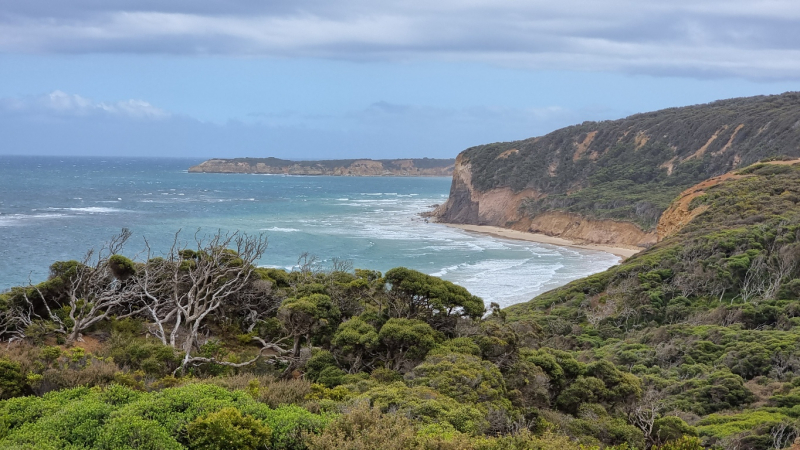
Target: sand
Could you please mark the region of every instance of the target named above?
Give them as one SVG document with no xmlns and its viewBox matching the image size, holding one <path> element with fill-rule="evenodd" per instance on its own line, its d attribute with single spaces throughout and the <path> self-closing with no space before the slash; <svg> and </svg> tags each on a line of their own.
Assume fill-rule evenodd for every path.
<svg viewBox="0 0 800 450">
<path fill-rule="evenodd" d="M 512 230 L 494 226 L 465 225 L 459 224 L 451 224 L 445 223 L 445 225 L 471 232 L 485 234 L 508 239 L 521 240 L 554 245 L 601 251 L 613 254 L 622 258 L 623 260 L 641 251 L 642 248 L 631 246 L 611 246 L 596 244 L 590 244 L 578 243 L 567 239 L 540 234 Z"/>
</svg>

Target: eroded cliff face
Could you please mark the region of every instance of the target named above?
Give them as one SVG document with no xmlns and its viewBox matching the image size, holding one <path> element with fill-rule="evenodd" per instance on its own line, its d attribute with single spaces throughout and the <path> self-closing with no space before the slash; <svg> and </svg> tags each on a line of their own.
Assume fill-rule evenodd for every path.
<svg viewBox="0 0 800 450">
<path fill-rule="evenodd" d="M 526 218 L 521 220 L 517 226 L 525 231 L 560 237 L 581 243 L 586 243 L 616 246 L 623 246 L 646 247 L 656 243 L 655 232 L 646 232 L 633 223 L 620 221 L 589 219 L 576 214 L 559 212 L 545 212 L 531 219 Z"/>
<path fill-rule="evenodd" d="M 439 221 L 448 223 L 461 224 L 479 224 L 479 205 L 477 201 L 473 200 L 472 195 L 474 189 L 471 183 L 471 176 L 470 165 L 464 162 L 463 155 L 459 155 L 456 159 L 450 193 L 447 201 L 434 211 L 434 215 Z"/>
<path fill-rule="evenodd" d="M 354 160 L 305 161 L 291 161 L 272 158 L 257 159 L 253 158 L 242 158 L 240 159 L 211 159 L 189 169 L 190 173 L 235 173 L 258 174 L 313 175 L 348 176 L 406 176 L 410 177 L 429 176 L 449 176 L 453 174 L 454 161 L 445 159 L 435 160 L 427 159 L 375 160 L 366 159 Z"/>
<path fill-rule="evenodd" d="M 660 241 L 678 232 L 696 217 L 703 213 L 708 209 L 708 205 L 701 205 L 691 208 L 692 200 L 700 196 L 705 194 L 707 190 L 726 181 L 741 178 L 748 175 L 735 172 L 730 172 L 723 175 L 712 178 L 702 182 L 684 191 L 674 200 L 670 206 L 661 216 L 656 229 L 657 235 L 657 240 Z M 795 165 L 800 164 L 800 159 L 791 159 L 782 161 L 768 161 L 761 164 L 766 165 Z"/>
<path fill-rule="evenodd" d="M 657 234 L 657 240 L 660 241 L 669 236 L 679 231 L 693 219 L 707 210 L 707 206 L 702 205 L 690 210 L 691 201 L 699 196 L 704 194 L 706 190 L 728 179 L 739 177 L 733 173 L 727 173 L 727 174 L 709 179 L 684 191 L 679 196 L 662 215 L 656 228 Z"/>
<path fill-rule="evenodd" d="M 519 231 L 537 233 L 565 238 L 576 242 L 609 245 L 639 246 L 643 247 L 656 243 L 656 233 L 646 232 L 633 223 L 609 220 L 598 220 L 586 218 L 575 214 L 560 212 L 547 212 L 531 217 L 525 216 L 521 211 L 521 206 L 526 199 L 538 198 L 542 195 L 531 189 L 515 192 L 505 187 L 482 192 L 478 191 L 472 183 L 471 165 L 462 153 L 456 160 L 449 199 L 434 212 L 434 216 L 438 221 L 446 223 L 499 226 Z"/>
</svg>

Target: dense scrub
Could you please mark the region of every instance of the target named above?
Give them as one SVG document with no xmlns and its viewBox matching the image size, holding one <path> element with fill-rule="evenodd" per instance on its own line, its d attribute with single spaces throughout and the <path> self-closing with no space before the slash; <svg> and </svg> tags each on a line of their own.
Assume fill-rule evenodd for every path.
<svg viewBox="0 0 800 450">
<path fill-rule="evenodd" d="M 178 248 L 171 257 L 133 261 L 113 253 L 96 260 L 53 263 L 50 280 L 0 294 L 3 339 L 11 342 L 0 350 L 0 448 L 231 448 L 320 449 L 574 449 L 583 448 L 668 449 L 731 448 L 761 450 L 789 447 L 800 431 L 800 166 L 764 164 L 749 167 L 692 201 L 692 207 L 706 209 L 679 232 L 620 265 L 504 310 L 493 304 L 486 316 L 483 301 L 459 286 L 403 267 L 388 271 L 352 270 L 345 261 L 324 269 L 305 256 L 294 271 L 253 267 L 249 246 Z M 213 307 L 199 320 L 184 312 L 188 291 L 198 286 L 199 272 L 216 281 L 202 285 L 209 293 L 224 285 L 232 291 Z M 122 300 L 99 307 L 105 297 Z M 202 305 L 212 297 L 195 296 Z"/>
<path fill-rule="evenodd" d="M 730 448 L 782 448 L 798 435 L 799 403 L 795 393 L 800 385 L 800 330 L 800 165 L 756 164 L 738 172 L 738 176 L 710 189 L 692 201 L 691 208 L 708 208 L 679 232 L 616 267 L 539 296 L 528 304 L 516 305 L 503 312 L 506 321 L 534 321 L 542 331 L 542 345 L 576 353 L 582 357 L 612 362 L 640 378 L 645 399 L 650 394 L 659 411 L 672 411 L 692 425 L 707 444 Z"/>
<path fill-rule="evenodd" d="M 471 165 L 472 183 L 480 192 L 507 186 L 514 190 L 532 189 L 545 196 L 527 201 L 522 210 L 530 216 L 553 210 L 572 212 L 588 217 L 633 221 L 645 229 L 653 228 L 672 199 L 683 190 L 702 181 L 771 156 L 782 155 L 800 158 L 800 133 L 797 126 L 800 113 L 800 93 L 787 93 L 782 95 L 732 99 L 707 104 L 640 114 L 616 121 L 590 122 L 558 130 L 544 136 L 521 141 L 489 144 L 471 148 L 462 153 L 465 162 Z"/>
</svg>

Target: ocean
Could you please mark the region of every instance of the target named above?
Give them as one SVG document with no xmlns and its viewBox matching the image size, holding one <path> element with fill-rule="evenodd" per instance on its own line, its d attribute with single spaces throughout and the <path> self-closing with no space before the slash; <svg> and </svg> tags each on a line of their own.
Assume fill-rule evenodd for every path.
<svg viewBox="0 0 800 450">
<path fill-rule="evenodd" d="M 471 233 L 427 221 L 417 214 L 447 200 L 450 178 L 352 177 L 294 176 L 231 174 L 189 174 L 186 169 L 202 160 L 184 159 L 106 158 L 0 156 L 0 290 L 46 279 L 49 265 L 58 260 L 81 259 L 88 249 L 97 248 L 125 226 L 135 233 L 123 253 L 135 258 L 147 239 L 155 250 L 167 250 L 179 229 L 183 240 L 191 240 L 199 228 L 201 234 L 237 230 L 268 235 L 269 247 L 259 265 L 292 269 L 303 252 L 315 255 L 324 269 L 335 258 L 351 261 L 354 267 L 384 271 L 401 265 L 455 282 L 488 302 L 498 302 L 502 307 L 532 299 L 535 295 L 616 264 L 620 259 L 608 253 L 504 239 Z"/>
</svg>

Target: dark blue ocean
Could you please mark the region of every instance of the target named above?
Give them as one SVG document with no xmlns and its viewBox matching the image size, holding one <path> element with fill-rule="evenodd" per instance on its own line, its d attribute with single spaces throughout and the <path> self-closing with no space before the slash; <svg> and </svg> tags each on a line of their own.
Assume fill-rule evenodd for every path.
<svg viewBox="0 0 800 450">
<path fill-rule="evenodd" d="M 80 259 L 89 248 L 98 247 L 125 226 L 135 232 L 124 253 L 132 257 L 143 248 L 143 236 L 157 249 L 166 250 L 179 229 L 188 241 L 199 227 L 204 232 L 239 230 L 269 235 L 269 249 L 260 264 L 291 269 L 304 251 L 317 256 L 323 266 L 335 258 L 350 260 L 355 267 L 385 271 L 396 266 L 409 267 L 456 282 L 488 302 L 496 301 L 504 306 L 528 300 L 537 294 L 614 265 L 620 259 L 608 253 L 509 240 L 468 233 L 439 224 L 427 223 L 417 214 L 447 200 L 450 178 L 348 177 L 320 177 L 220 174 L 188 174 L 187 169 L 201 160 L 165 159 L 32 157 L 0 157 L 0 290 L 46 279 L 49 265 L 55 260 Z"/>
</svg>

